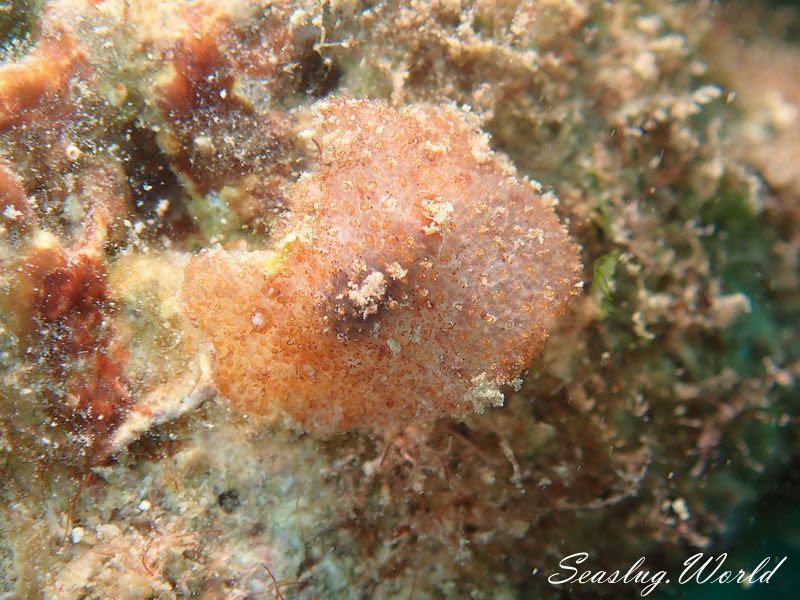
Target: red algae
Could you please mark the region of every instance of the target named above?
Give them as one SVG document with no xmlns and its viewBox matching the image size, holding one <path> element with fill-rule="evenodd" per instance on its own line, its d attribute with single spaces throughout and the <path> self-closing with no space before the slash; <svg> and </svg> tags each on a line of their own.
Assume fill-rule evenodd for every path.
<svg viewBox="0 0 800 600">
<path fill-rule="evenodd" d="M 414 107 L 397 110 L 378 102 L 337 100 L 317 104 L 314 125 L 305 133 L 320 150 L 319 164 L 291 188 L 291 214 L 270 251 L 232 252 L 217 248 L 193 256 L 186 267 L 183 295 L 186 311 L 214 345 L 214 376 L 219 392 L 244 412 L 284 416 L 306 430 L 329 432 L 361 427 L 386 428 L 418 418 L 445 415 L 460 417 L 503 402 L 501 387 L 517 377 L 544 345 L 550 322 L 565 311 L 569 298 L 580 290 L 578 252 L 537 185 L 519 177 L 506 159 L 492 152 L 469 115 L 453 107 Z"/>
<path fill-rule="evenodd" d="M 185 177 L 199 196 L 235 184 L 247 187 L 241 180 L 248 174 L 285 179 L 292 170 L 290 129 L 286 118 L 277 111 L 260 111 L 238 91 L 244 81 L 255 76 L 275 88 L 282 74 L 280 67 L 290 60 L 290 40 L 279 11 L 267 18 L 268 24 L 251 30 L 242 30 L 222 7 L 203 3 L 188 5 L 179 15 L 187 31 L 169 48 L 170 68 L 163 72 L 155 89 L 156 101 L 166 124 L 160 135 L 160 144 L 171 160 L 173 169 Z"/>
<path fill-rule="evenodd" d="M 48 100 L 65 95 L 65 89 L 70 78 L 82 60 L 82 56 L 75 43 L 68 35 L 60 33 L 49 33 L 26 58 L 19 62 L 0 66 L 0 133 L 9 129 L 36 116 L 36 109 L 43 107 Z"/>
<path fill-rule="evenodd" d="M 66 247 L 53 234 L 39 230 L 8 271 L 15 273 L 7 297 L 0 298 L 10 309 L 14 333 L 30 357 L 58 383 L 45 390 L 48 413 L 64 424 L 89 447 L 102 448 L 108 435 L 121 423 L 133 401 L 124 369 L 128 354 L 125 337 L 115 330 L 111 322 L 114 302 L 107 285 L 107 266 L 103 247 L 112 234 L 118 215 L 126 213 L 129 200 L 124 183 L 124 173 L 114 166 L 100 162 L 88 166 L 78 178 L 78 196 L 88 204 L 87 215 L 76 238 Z M 9 171 L 3 173 L 6 182 L 15 174 Z"/>
</svg>

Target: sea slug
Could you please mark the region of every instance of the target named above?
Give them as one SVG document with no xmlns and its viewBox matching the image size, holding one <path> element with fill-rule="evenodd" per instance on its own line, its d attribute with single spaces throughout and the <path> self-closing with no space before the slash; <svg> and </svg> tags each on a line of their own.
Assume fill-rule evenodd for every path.
<svg viewBox="0 0 800 600">
<path fill-rule="evenodd" d="M 421 417 L 448 415 L 459 417 L 503 402 L 502 386 L 519 376 L 542 347 L 552 320 L 565 312 L 569 298 L 580 290 L 578 252 L 538 185 L 518 176 L 509 161 L 491 150 L 474 117 L 455 107 L 415 106 L 397 110 L 377 101 L 329 100 L 318 103 L 306 136 L 319 150 L 318 164 L 291 187 L 291 211 L 269 251 L 228 251 L 217 247 L 192 256 L 185 269 L 182 296 L 187 312 L 214 346 L 214 381 L 221 395 L 246 412 L 284 416 L 307 431 L 334 432 L 360 427 L 387 428 Z"/>
</svg>

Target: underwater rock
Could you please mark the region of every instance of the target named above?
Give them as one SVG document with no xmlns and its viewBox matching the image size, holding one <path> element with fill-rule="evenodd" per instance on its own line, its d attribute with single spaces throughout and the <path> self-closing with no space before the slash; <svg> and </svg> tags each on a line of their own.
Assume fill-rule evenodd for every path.
<svg viewBox="0 0 800 600">
<path fill-rule="evenodd" d="M 798 458 L 797 382 L 800 377 L 800 237 L 797 84 L 785 75 L 798 63 L 796 11 L 761 11 L 757 2 L 554 0 L 376 2 L 369 0 L 22 0 L 0 13 L 0 594 L 25 598 L 469 598 L 639 596 L 633 586 L 552 586 L 547 577 L 569 553 L 588 551 L 593 567 L 613 572 L 644 556 L 653 568 L 678 568 L 691 552 L 719 548 L 755 522 L 748 506 Z"/>
</svg>

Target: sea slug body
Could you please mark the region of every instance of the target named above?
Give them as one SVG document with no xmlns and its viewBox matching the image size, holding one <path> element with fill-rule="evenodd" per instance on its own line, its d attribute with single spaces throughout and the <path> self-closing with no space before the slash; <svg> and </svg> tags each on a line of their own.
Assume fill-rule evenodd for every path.
<svg viewBox="0 0 800 600">
<path fill-rule="evenodd" d="M 220 394 L 246 412 L 283 416 L 307 431 L 333 432 L 362 427 L 386 428 L 418 418 L 446 415 L 459 417 L 503 402 L 501 386 L 518 376 L 541 349 L 552 320 L 565 312 L 568 300 L 580 290 L 578 251 L 536 185 L 519 177 L 505 158 L 493 152 L 471 116 L 456 108 L 420 106 L 396 109 L 375 101 L 331 100 L 317 103 L 309 138 L 320 148 L 319 163 L 290 189 L 291 212 L 270 250 L 246 252 L 212 248 L 192 257 L 186 266 L 182 297 L 188 314 L 214 345 L 214 380 Z"/>
</svg>

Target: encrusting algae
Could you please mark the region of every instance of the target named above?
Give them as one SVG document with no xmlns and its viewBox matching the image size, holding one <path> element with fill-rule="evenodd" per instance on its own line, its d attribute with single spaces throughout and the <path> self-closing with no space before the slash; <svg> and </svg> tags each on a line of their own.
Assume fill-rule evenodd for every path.
<svg viewBox="0 0 800 600">
<path fill-rule="evenodd" d="M 550 322 L 565 311 L 568 299 L 580 289 L 578 252 L 537 185 L 518 177 L 509 162 L 491 150 L 468 116 L 454 107 L 414 107 L 398 110 L 379 102 L 341 100 L 318 104 L 312 127 L 302 133 L 320 148 L 317 166 L 290 189 L 290 215 L 273 249 L 254 252 L 211 250 L 192 258 L 186 268 L 182 295 L 189 314 L 215 345 L 214 375 L 219 392 L 244 410 L 260 413 L 283 413 L 305 429 L 328 431 L 400 425 L 421 416 L 463 415 L 502 403 L 500 387 L 518 376 L 544 344 Z"/>
</svg>

